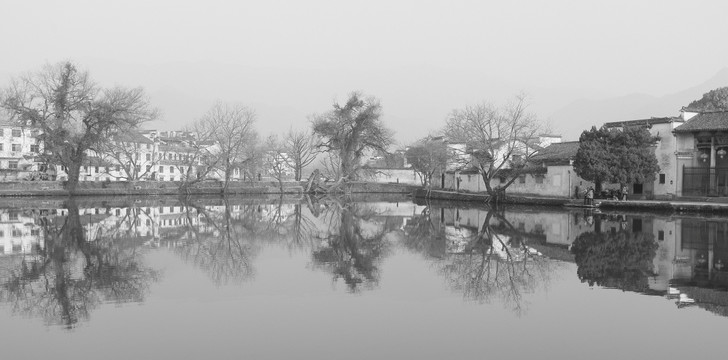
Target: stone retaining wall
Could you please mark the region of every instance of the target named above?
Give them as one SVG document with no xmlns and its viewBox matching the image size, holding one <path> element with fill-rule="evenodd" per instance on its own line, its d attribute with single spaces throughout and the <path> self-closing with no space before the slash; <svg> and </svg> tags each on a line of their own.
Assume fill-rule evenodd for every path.
<svg viewBox="0 0 728 360">
<path fill-rule="evenodd" d="M 79 182 L 74 195 L 189 195 L 222 194 L 224 183 L 217 181 L 207 181 L 194 184 L 186 189 L 180 189 L 182 182 L 165 182 L 145 181 L 143 182 Z M 28 196 L 66 196 L 70 193 L 64 189 L 63 183 L 52 181 L 22 181 L 20 182 L 6 182 L 0 183 L 0 196 L 5 197 Z M 278 182 L 230 182 L 226 194 L 302 194 L 305 184 L 301 182 L 284 182 L 282 193 Z M 404 184 L 363 183 L 352 183 L 348 192 L 355 193 L 386 193 L 409 194 L 417 187 Z"/>
</svg>

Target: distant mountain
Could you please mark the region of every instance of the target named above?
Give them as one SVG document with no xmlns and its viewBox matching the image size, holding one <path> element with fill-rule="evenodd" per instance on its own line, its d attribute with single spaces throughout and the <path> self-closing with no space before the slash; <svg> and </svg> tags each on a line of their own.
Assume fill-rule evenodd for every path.
<svg viewBox="0 0 728 360">
<path fill-rule="evenodd" d="M 700 84 L 678 92 L 660 97 L 644 94 L 634 94 L 617 97 L 596 100 L 592 99 L 580 99 L 552 113 L 550 118 L 559 131 L 563 134 L 565 140 L 577 140 L 582 131 L 594 126 L 599 126 L 606 122 L 638 119 L 654 117 L 674 116 L 678 115 L 681 108 L 694 100 L 699 99 L 702 95 L 710 90 L 728 85 L 728 68 L 723 68 L 711 78 Z"/>
</svg>

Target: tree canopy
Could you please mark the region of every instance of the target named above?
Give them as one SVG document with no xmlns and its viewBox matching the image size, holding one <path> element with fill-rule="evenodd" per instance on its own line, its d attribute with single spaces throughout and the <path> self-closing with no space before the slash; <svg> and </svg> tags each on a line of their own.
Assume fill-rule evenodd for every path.
<svg viewBox="0 0 728 360">
<path fill-rule="evenodd" d="M 380 150 L 385 152 L 393 142 L 393 132 L 385 126 L 381 119 L 381 104 L 375 97 L 366 97 L 361 93 L 353 92 L 344 105 L 335 103 L 332 110 L 323 114 L 314 117 L 313 124 L 313 130 L 314 134 L 321 137 L 321 142 L 319 146 L 327 151 L 337 153 L 340 162 L 341 176 L 345 179 L 350 180 L 357 179 L 362 157 L 368 151 Z"/>
<path fill-rule="evenodd" d="M 405 153 L 405 157 L 408 163 L 412 165 L 413 170 L 417 173 L 420 178 L 423 185 L 428 186 L 432 186 L 432 178 L 435 173 L 439 171 L 444 171 L 449 157 L 449 153 L 446 144 L 442 141 L 433 140 L 430 138 L 425 138 L 418 141 L 407 149 Z"/>
<path fill-rule="evenodd" d="M 728 87 L 720 87 L 703 94 L 702 98 L 697 100 L 692 101 L 687 107 L 694 110 L 706 111 L 719 110 L 728 110 Z"/>
<path fill-rule="evenodd" d="M 65 166 L 68 170 L 68 190 L 73 191 L 78 183 L 80 168 L 89 150 L 96 150 L 99 144 L 113 138 L 115 134 L 123 133 L 138 127 L 143 123 L 157 118 L 158 112 L 150 106 L 142 88 L 127 89 L 116 87 L 107 89 L 101 88 L 93 82 L 87 72 L 78 70 L 77 66 L 70 62 L 62 62 L 54 65 L 47 65 L 40 71 L 22 76 L 12 80 L 10 85 L 3 92 L 0 103 L 9 113 L 13 122 L 23 126 L 30 126 L 39 129 L 38 140 L 43 146 L 42 160 L 49 164 Z"/>
<path fill-rule="evenodd" d="M 624 127 L 622 130 L 592 127 L 581 134 L 579 148 L 575 157 L 574 164 L 575 173 L 584 179 L 594 182 L 597 190 L 601 190 L 601 184 L 606 182 L 624 184 L 637 182 L 641 183 L 653 178 L 659 170 L 657 159 L 654 152 L 653 146 L 656 140 L 644 126 Z"/>
</svg>

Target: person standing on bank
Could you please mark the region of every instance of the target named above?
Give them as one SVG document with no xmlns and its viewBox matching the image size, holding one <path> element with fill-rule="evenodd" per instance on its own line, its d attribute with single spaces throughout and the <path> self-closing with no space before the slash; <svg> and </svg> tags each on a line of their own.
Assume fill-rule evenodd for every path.
<svg viewBox="0 0 728 360">
<path fill-rule="evenodd" d="M 585 205 L 587 205 L 592 206 L 593 204 L 594 195 L 594 191 L 593 187 L 589 187 L 586 193 L 585 198 Z"/>
<path fill-rule="evenodd" d="M 621 200 L 626 201 L 627 199 L 628 188 L 625 184 L 622 188 L 621 195 Z"/>
</svg>

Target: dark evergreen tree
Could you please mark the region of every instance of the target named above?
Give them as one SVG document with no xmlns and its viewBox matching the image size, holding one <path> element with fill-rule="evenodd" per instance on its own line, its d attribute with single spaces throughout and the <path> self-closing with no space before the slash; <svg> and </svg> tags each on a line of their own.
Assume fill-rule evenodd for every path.
<svg viewBox="0 0 728 360">
<path fill-rule="evenodd" d="M 575 172 L 584 179 L 595 183 L 595 191 L 600 192 L 602 183 L 618 183 L 622 185 L 630 183 L 641 183 L 653 179 L 659 168 L 653 147 L 656 140 L 645 127 L 633 126 L 621 130 L 592 127 L 589 131 L 584 131 L 580 137 L 580 145 L 574 161 Z"/>
</svg>

